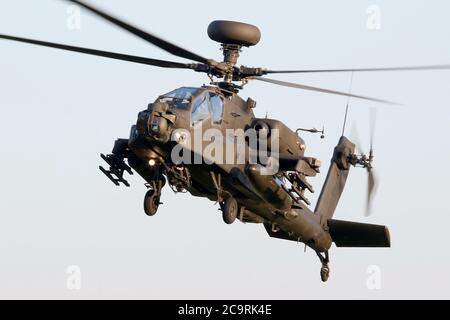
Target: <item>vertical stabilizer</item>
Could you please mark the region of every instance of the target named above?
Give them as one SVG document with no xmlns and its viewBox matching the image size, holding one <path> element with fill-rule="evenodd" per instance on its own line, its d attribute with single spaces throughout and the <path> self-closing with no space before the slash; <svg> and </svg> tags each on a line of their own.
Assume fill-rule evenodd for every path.
<svg viewBox="0 0 450 320">
<path fill-rule="evenodd" d="M 340 198 L 345 186 L 351 164 L 349 162 L 350 157 L 354 154 L 355 146 L 351 141 L 344 136 L 341 136 L 338 144 L 335 148 L 327 176 L 319 197 L 315 210 L 316 213 L 324 217 L 323 221 L 326 221 L 332 218 Z"/>
</svg>

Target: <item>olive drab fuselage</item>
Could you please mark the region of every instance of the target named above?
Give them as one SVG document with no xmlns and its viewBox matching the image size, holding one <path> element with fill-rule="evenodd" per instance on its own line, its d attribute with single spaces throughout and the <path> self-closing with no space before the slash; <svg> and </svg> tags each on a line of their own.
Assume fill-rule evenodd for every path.
<svg viewBox="0 0 450 320">
<path fill-rule="evenodd" d="M 195 136 L 195 132 L 201 125 L 201 132 L 205 132 L 211 128 L 219 130 L 225 138 L 227 131 L 254 129 L 256 133 L 261 130 L 279 130 L 279 154 L 300 158 L 304 157 L 305 143 L 297 134 L 278 120 L 254 117 L 253 108 L 256 104 L 252 99 L 244 100 L 235 93 L 224 92 L 218 87 L 205 86 L 200 88 L 180 88 L 171 93 L 161 96 L 145 110 L 139 113 L 137 123 L 133 125 L 128 143 L 129 151 L 128 157 L 130 166 L 138 172 L 149 184 L 156 180 L 161 180 L 166 178 L 175 191 L 189 191 L 193 196 L 205 197 L 212 201 L 223 202 L 228 196 L 236 199 L 239 210 L 237 218 L 243 222 L 264 223 L 274 230 L 279 229 L 293 238 L 303 242 L 315 249 L 324 252 L 331 246 L 331 238 L 326 230 L 326 220 L 322 221 L 319 215 L 313 213 L 299 196 L 293 196 L 283 185 L 287 177 L 297 175 L 303 180 L 309 175 L 317 173 L 319 168 L 308 166 L 308 172 L 281 172 L 271 175 L 260 174 L 259 163 L 249 163 L 249 152 L 245 153 L 246 158 L 244 163 L 239 163 L 236 152 L 232 161 L 209 164 L 203 163 L 174 164 L 171 160 L 171 153 L 177 143 L 173 137 L 173 133 L 180 129 L 187 130 L 191 138 Z M 217 119 L 213 119 L 213 114 L 207 115 L 198 123 L 193 123 L 195 102 L 204 98 L 210 102 L 214 99 L 219 99 L 221 114 Z M 190 160 L 199 156 L 209 142 L 201 140 L 201 145 L 190 148 Z M 184 90 L 188 92 L 188 97 L 174 99 L 173 96 Z M 300 188 L 301 183 L 296 185 L 301 195 L 307 201 L 304 192 L 307 188 Z M 153 165 L 148 164 L 152 159 Z"/>
</svg>

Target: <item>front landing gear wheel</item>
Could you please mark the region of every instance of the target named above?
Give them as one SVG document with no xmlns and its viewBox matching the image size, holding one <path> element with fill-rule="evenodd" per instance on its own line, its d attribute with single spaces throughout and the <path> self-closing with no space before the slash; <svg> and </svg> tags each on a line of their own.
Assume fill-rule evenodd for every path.
<svg viewBox="0 0 450 320">
<path fill-rule="evenodd" d="M 238 206 L 237 201 L 232 197 L 228 197 L 221 206 L 223 217 L 224 222 L 228 224 L 232 224 L 235 220 L 237 218 L 238 210 Z"/>
<path fill-rule="evenodd" d="M 330 270 L 328 265 L 323 265 L 320 271 L 320 276 L 322 281 L 325 282 L 328 280 L 329 276 L 329 274 Z"/>
<path fill-rule="evenodd" d="M 155 193 L 155 190 L 151 189 L 149 190 L 148 190 L 144 198 L 144 209 L 145 213 L 149 216 L 152 216 L 156 213 L 160 203 L 160 198 L 159 194 Z"/>
</svg>

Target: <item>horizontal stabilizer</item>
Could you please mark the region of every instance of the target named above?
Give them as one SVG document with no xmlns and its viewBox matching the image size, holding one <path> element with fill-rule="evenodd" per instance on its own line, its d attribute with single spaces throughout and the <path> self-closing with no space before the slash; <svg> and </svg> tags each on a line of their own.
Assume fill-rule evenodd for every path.
<svg viewBox="0 0 450 320">
<path fill-rule="evenodd" d="M 332 239 L 335 243 L 337 247 L 390 247 L 390 237 L 388 228 L 386 226 L 354 222 L 331 219 L 328 221 L 329 231 Z"/>
</svg>

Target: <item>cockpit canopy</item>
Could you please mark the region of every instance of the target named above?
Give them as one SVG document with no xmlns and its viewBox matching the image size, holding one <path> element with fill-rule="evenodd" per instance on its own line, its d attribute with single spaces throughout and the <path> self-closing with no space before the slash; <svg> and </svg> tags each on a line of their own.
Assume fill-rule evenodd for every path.
<svg viewBox="0 0 450 320">
<path fill-rule="evenodd" d="M 196 93 L 196 92 L 200 90 L 199 88 L 187 87 L 181 87 L 163 95 L 158 98 L 158 101 L 164 102 L 168 103 L 170 107 L 182 109 L 187 110 L 189 107 L 189 103 L 191 102 L 192 98 Z"/>
<path fill-rule="evenodd" d="M 212 123 L 217 125 L 222 123 L 224 108 L 224 102 L 222 96 L 205 88 L 181 87 L 159 97 L 157 101 L 168 103 L 170 108 L 191 111 L 191 125 L 193 126 L 206 120 L 210 119 Z"/>
</svg>

